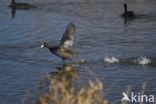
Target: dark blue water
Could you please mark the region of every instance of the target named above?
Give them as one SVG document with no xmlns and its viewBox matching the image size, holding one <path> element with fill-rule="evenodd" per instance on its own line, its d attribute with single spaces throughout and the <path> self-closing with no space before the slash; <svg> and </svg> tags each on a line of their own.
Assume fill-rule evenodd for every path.
<svg viewBox="0 0 156 104">
<path fill-rule="evenodd" d="M 40 84 L 41 75 L 53 72 L 57 72 L 57 67 L 62 67 L 63 63 L 61 59 L 53 55 L 46 49 L 41 49 L 40 46 L 43 42 L 48 42 L 52 45 L 58 44 L 61 37 L 66 28 L 66 26 L 69 22 L 73 22 L 76 26 L 76 31 L 73 49 L 79 53 L 75 60 L 84 60 L 85 63 L 77 66 L 77 70 L 76 72 L 80 77 L 86 81 L 92 79 L 92 75 L 86 71 L 84 67 L 89 67 L 94 74 L 102 81 L 104 89 L 105 98 L 111 103 L 120 103 L 122 96 L 122 92 L 126 90 L 126 86 L 131 85 L 131 91 L 138 93 L 141 92 L 142 83 L 146 82 L 146 87 L 145 94 L 152 94 L 156 96 L 156 23 L 156 0 L 127 0 L 129 9 L 133 9 L 137 13 L 138 18 L 134 20 L 128 20 L 126 24 L 124 19 L 119 16 L 123 11 L 123 0 L 116 1 L 112 0 L 101 0 L 81 1 L 77 0 L 69 1 L 64 0 L 60 1 L 42 0 L 38 1 L 32 0 L 23 0 L 23 2 L 28 2 L 37 7 L 27 10 L 16 10 L 15 18 L 11 18 L 11 9 L 7 8 L 10 2 L 9 0 L 1 0 L 0 7 L 0 102 L 6 101 L 9 104 L 20 104 L 27 90 L 30 92 L 25 103 L 28 104 L 32 103 L 37 97 L 39 82 Z"/>
</svg>

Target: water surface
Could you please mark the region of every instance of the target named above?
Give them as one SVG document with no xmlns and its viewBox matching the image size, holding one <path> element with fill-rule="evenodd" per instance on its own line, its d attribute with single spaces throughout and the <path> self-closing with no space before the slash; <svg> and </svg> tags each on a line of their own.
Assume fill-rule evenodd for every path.
<svg viewBox="0 0 156 104">
<path fill-rule="evenodd" d="M 122 0 L 117 1 L 111 0 L 100 0 L 82 1 L 76 0 L 70 1 L 66 0 L 58 1 L 52 0 L 39 1 L 29 0 L 30 3 L 37 7 L 29 10 L 16 10 L 15 18 L 11 18 L 11 9 L 8 8 L 9 0 L 1 0 L 0 7 L 0 102 L 6 101 L 9 104 L 20 104 L 26 91 L 30 91 L 29 95 L 25 103 L 29 104 L 33 102 L 37 96 L 39 83 L 40 83 L 41 75 L 53 72 L 57 72 L 57 67 L 62 67 L 63 63 L 61 59 L 53 55 L 46 49 L 41 49 L 40 46 L 43 42 L 48 42 L 52 45 L 58 44 L 64 31 L 65 31 L 66 26 L 69 22 L 73 22 L 76 26 L 77 30 L 76 31 L 73 49 L 79 53 L 75 60 L 84 60 L 85 64 L 78 66 L 76 72 L 80 77 L 86 81 L 94 78 L 86 71 L 84 67 L 89 67 L 94 74 L 102 81 L 104 89 L 104 93 L 107 92 L 105 98 L 111 103 L 120 103 L 122 96 L 122 92 L 126 90 L 126 86 L 131 85 L 131 90 L 136 93 L 141 91 L 141 86 L 145 81 L 147 84 L 145 94 L 156 94 L 156 82 L 155 84 L 156 76 L 156 39 L 155 35 L 156 31 L 156 0 L 127 0 L 129 8 L 134 10 L 139 17 L 134 20 L 128 20 L 126 24 L 124 19 L 119 16 L 123 11 Z M 107 90 L 111 87 L 110 91 Z"/>
</svg>

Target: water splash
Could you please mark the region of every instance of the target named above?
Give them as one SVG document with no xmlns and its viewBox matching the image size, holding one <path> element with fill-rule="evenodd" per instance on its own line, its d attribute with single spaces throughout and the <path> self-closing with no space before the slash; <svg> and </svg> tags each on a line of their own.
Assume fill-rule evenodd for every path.
<svg viewBox="0 0 156 104">
<path fill-rule="evenodd" d="M 143 65 L 148 64 L 152 61 L 148 58 L 146 57 L 140 57 L 142 58 L 138 58 L 138 63 Z"/>
<path fill-rule="evenodd" d="M 119 62 L 119 59 L 118 59 L 114 57 L 107 57 L 103 59 L 105 60 L 103 61 L 111 63 Z"/>
</svg>

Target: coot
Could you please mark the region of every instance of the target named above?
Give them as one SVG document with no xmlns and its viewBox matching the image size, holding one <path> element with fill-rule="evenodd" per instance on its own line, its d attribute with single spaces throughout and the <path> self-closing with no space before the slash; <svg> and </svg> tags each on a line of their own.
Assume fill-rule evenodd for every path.
<svg viewBox="0 0 156 104">
<path fill-rule="evenodd" d="M 125 2 L 124 7 L 124 14 L 123 12 L 122 17 L 127 18 L 134 18 L 136 16 L 134 12 L 132 11 L 128 11 L 127 8 L 127 4 Z"/>
<path fill-rule="evenodd" d="M 73 42 L 73 38 L 76 28 L 74 24 L 73 23 L 69 23 L 66 28 L 66 29 L 65 33 L 64 33 L 59 45 L 51 47 L 48 43 L 44 42 L 41 46 L 41 48 L 46 47 L 44 48 L 48 48 L 51 52 L 57 56 L 61 57 L 63 60 L 63 61 L 68 60 L 72 60 L 70 61 L 77 62 L 74 60 L 74 56 L 78 55 L 76 54 L 78 53 L 72 50 Z"/>
<path fill-rule="evenodd" d="M 32 8 L 30 7 L 32 6 L 27 3 L 16 3 L 15 0 L 12 0 L 10 5 L 8 6 L 14 9 L 27 9 Z"/>
</svg>

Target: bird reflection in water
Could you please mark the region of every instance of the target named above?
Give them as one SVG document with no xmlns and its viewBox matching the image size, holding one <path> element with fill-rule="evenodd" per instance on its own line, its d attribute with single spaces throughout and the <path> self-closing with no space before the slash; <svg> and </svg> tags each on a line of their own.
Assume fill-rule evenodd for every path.
<svg viewBox="0 0 156 104">
<path fill-rule="evenodd" d="M 11 18 L 14 18 L 16 13 L 16 9 L 14 8 L 12 8 L 11 11 Z"/>
<path fill-rule="evenodd" d="M 65 64 L 64 63 L 62 67 L 57 67 L 58 71 L 59 72 L 52 72 L 48 74 L 48 80 L 49 78 L 48 83 L 47 82 L 46 84 L 47 80 L 44 79 L 46 78 L 42 78 L 42 80 L 40 84 L 38 97 L 36 101 L 35 100 L 34 104 L 46 103 L 44 104 L 50 104 L 51 101 L 63 101 L 67 99 L 71 99 L 68 97 L 72 97 L 67 95 L 71 95 L 73 96 L 75 88 L 74 83 L 73 85 L 73 81 L 74 79 L 79 80 L 79 78 L 76 74 L 75 70 L 76 68 L 75 64 L 74 64 L 69 65 Z M 46 94 L 43 93 L 47 92 Z M 47 91 L 48 89 L 48 92 Z"/>
<path fill-rule="evenodd" d="M 75 72 L 76 66 L 75 68 L 75 64 L 71 64 L 69 65 L 65 64 L 64 63 L 62 67 L 57 67 L 58 71 L 59 72 L 52 72 L 50 73 L 51 77 L 51 78 L 49 79 L 54 80 L 58 83 L 58 82 L 63 84 L 63 86 L 67 89 L 71 89 L 72 87 L 72 82 L 75 77 L 78 81 L 79 78 Z"/>
<path fill-rule="evenodd" d="M 99 81 L 96 77 L 96 82 L 94 83 L 93 81 L 89 81 L 87 85 L 87 83 L 80 83 L 84 81 L 79 79 L 79 78 L 76 74 L 76 67 L 74 64 L 70 65 L 67 65 L 65 64 L 61 67 L 57 67 L 58 71 L 59 72 L 51 72 L 48 77 L 50 79 L 50 83 L 48 85 L 48 91 L 46 90 L 47 93 L 42 94 L 43 90 L 43 88 L 44 87 L 40 86 L 40 90 L 39 95 L 37 99 L 34 104 L 108 104 L 107 101 L 108 100 L 103 99 L 103 86 L 101 81 Z M 76 80 L 80 80 L 80 81 L 76 81 Z M 43 83 L 39 84 L 42 85 L 42 84 Z M 45 90 L 44 91 L 45 93 Z"/>
</svg>

